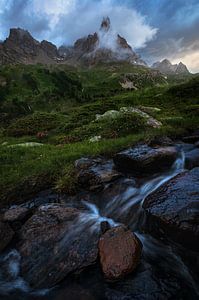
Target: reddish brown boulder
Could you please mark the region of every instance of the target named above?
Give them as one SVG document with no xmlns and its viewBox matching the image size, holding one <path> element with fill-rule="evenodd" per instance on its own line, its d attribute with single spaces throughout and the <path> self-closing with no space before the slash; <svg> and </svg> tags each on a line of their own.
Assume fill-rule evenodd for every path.
<svg viewBox="0 0 199 300">
<path fill-rule="evenodd" d="M 124 226 L 119 226 L 109 229 L 106 233 L 101 236 L 99 243 L 99 250 L 100 260 L 103 272 L 106 278 L 110 280 L 116 280 L 121 278 L 135 270 L 140 260 L 142 245 L 136 235 L 134 234 Z"/>
<path fill-rule="evenodd" d="M 10 224 L 4 223 L 0 221 L 0 252 L 4 250 L 6 247 L 11 241 L 14 235 L 14 233 L 10 226 L 8 225 Z"/>
</svg>

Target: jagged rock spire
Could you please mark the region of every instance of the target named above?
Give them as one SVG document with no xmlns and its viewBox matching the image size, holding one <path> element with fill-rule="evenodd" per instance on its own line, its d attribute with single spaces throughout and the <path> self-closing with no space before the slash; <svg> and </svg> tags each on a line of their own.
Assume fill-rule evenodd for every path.
<svg viewBox="0 0 199 300">
<path fill-rule="evenodd" d="M 110 30 L 111 24 L 110 18 L 108 17 L 104 17 L 102 21 L 100 30 L 106 31 L 106 32 Z"/>
</svg>

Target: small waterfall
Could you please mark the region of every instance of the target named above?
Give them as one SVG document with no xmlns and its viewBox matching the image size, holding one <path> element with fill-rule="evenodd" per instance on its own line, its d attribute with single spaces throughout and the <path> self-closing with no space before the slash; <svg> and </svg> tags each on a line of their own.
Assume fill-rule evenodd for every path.
<svg viewBox="0 0 199 300">
<path fill-rule="evenodd" d="M 184 171 L 184 167 L 185 157 L 183 152 L 180 152 L 178 157 L 171 168 L 170 171 L 154 177 L 148 181 L 143 183 L 140 187 L 128 187 L 123 193 L 113 197 L 103 210 L 103 215 L 95 204 L 82 200 L 85 210 L 81 212 L 79 216 L 70 227 L 70 233 L 69 231 L 60 242 L 64 246 L 74 240 L 81 232 L 85 232 L 88 234 L 99 234 L 101 222 L 106 221 L 113 227 L 118 226 L 117 217 L 124 216 L 134 207 L 136 207 L 136 209 L 133 220 L 134 228 L 138 237 L 139 237 L 143 244 L 143 254 L 146 260 L 153 265 L 158 261 L 158 265 L 166 272 L 173 272 L 185 279 L 194 290 L 198 293 L 197 287 L 188 269 L 179 256 L 174 253 L 171 246 L 166 246 L 152 237 L 140 233 L 137 221 L 142 210 L 142 204 L 146 197 L 156 190 L 162 185 L 178 174 Z M 20 255 L 16 250 L 12 250 L 6 255 L 0 257 L 0 262 L 1 266 L 0 273 L 0 295 L 6 295 L 15 290 L 21 290 L 22 292 L 30 294 L 34 296 L 42 296 L 49 292 L 49 290 L 40 290 L 32 291 L 28 284 L 20 276 Z M 45 205 L 43 209 L 47 209 Z"/>
<path fill-rule="evenodd" d="M 3 255 L 0 256 L 0 298 L 1 300 L 1 295 L 4 296 L 10 295 L 8 294 L 16 291 L 20 291 L 26 294 L 29 294 L 38 296 L 42 296 L 47 294 L 50 290 L 48 289 L 32 290 L 29 285 L 20 275 L 20 269 L 21 257 L 19 253 L 16 249 L 12 249 L 7 253 Z"/>
<path fill-rule="evenodd" d="M 179 155 L 169 171 L 163 174 L 157 176 L 148 181 L 143 184 L 138 188 L 134 187 L 130 187 L 122 194 L 118 195 L 111 200 L 106 206 L 103 210 L 106 216 L 102 216 L 98 208 L 95 204 L 84 201 L 82 202 L 88 210 L 88 211 L 81 213 L 78 223 L 81 224 L 81 228 L 85 229 L 89 227 L 91 232 L 99 229 L 101 222 L 106 221 L 113 227 L 119 224 L 111 218 L 111 216 L 121 217 L 126 215 L 130 210 L 133 206 L 138 205 L 135 216 L 135 220 L 139 219 L 139 214 L 142 209 L 142 204 L 146 198 L 148 196 L 162 185 L 180 173 L 184 171 L 185 157 L 184 152 L 180 151 Z M 105 217 L 109 215 L 110 217 Z"/>
<path fill-rule="evenodd" d="M 137 237 L 138 236 L 141 241 L 143 245 L 143 255 L 147 260 L 148 261 L 152 263 L 158 261 L 158 266 L 166 272 L 169 270 L 170 273 L 176 274 L 177 277 L 181 278 L 190 285 L 199 297 L 199 289 L 196 282 L 195 281 L 188 268 L 182 260 L 180 256 L 176 254 L 170 245 L 166 245 L 147 234 L 142 234 L 138 232 L 136 232 Z"/>
<path fill-rule="evenodd" d="M 0 259 L 0 266 L 1 264 L 0 273 L 0 295 L 5 295 L 14 290 L 20 290 L 24 292 L 29 292 L 29 287 L 27 283 L 19 276 L 20 270 L 20 263 L 21 259 L 20 255 L 17 250 L 13 249 L 7 254 L 1 256 Z"/>
<path fill-rule="evenodd" d="M 83 227 L 84 228 L 88 226 L 88 225 L 90 226 L 89 228 L 91 232 L 98 231 L 100 230 L 100 226 L 101 222 L 107 221 L 110 225 L 112 227 L 114 227 L 118 225 L 113 219 L 102 216 L 100 214 L 99 210 L 96 205 L 85 201 L 82 201 L 82 203 L 90 210 L 82 213 L 81 214 L 79 218 L 79 221 Z"/>
<path fill-rule="evenodd" d="M 127 190 L 123 195 L 119 195 L 109 202 L 105 209 L 107 215 L 116 215 L 121 216 L 127 214 L 132 207 L 137 204 L 141 207 L 142 204 L 146 198 L 148 196 L 162 185 L 180 173 L 183 172 L 184 168 L 185 160 L 185 156 L 183 151 L 181 151 L 178 157 L 174 163 L 169 171 L 163 174 L 157 176 L 146 182 L 138 188 L 132 187 Z M 137 212 L 138 214 L 139 210 L 139 208 Z"/>
</svg>

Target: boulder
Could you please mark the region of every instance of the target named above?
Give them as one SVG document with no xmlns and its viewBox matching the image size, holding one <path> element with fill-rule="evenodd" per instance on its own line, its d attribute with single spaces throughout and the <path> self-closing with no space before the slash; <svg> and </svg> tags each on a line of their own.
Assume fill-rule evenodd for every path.
<svg viewBox="0 0 199 300">
<path fill-rule="evenodd" d="M 195 143 L 199 141 L 199 134 L 195 134 L 197 135 L 193 135 L 187 136 L 183 138 L 183 142 L 188 143 Z"/>
<path fill-rule="evenodd" d="M 158 136 L 154 138 L 150 141 L 149 145 L 150 147 L 165 146 L 171 146 L 173 145 L 173 141 L 168 137 L 164 136 Z"/>
<path fill-rule="evenodd" d="M 190 151 L 185 154 L 185 167 L 189 169 L 192 169 L 196 167 L 199 167 L 199 148 L 196 148 Z"/>
<path fill-rule="evenodd" d="M 102 115 L 98 114 L 96 116 L 96 121 L 101 121 L 109 119 L 116 119 L 121 116 L 127 114 L 134 114 L 134 113 L 138 115 L 146 120 L 146 124 L 151 127 L 156 128 L 160 128 L 162 125 L 162 123 L 151 116 L 143 111 L 141 109 L 129 106 L 130 107 L 121 107 L 119 111 L 115 110 L 111 110 L 106 112 Z M 130 87 L 129 83 L 125 81 L 126 82 L 121 84 L 128 87 L 125 88 L 130 88 Z M 133 88 L 132 85 L 131 88 Z"/>
<path fill-rule="evenodd" d="M 162 123 L 151 116 L 147 113 L 138 108 L 132 107 L 122 107 L 121 109 L 120 107 L 120 112 L 123 113 L 135 113 L 142 117 L 146 120 L 146 124 L 151 127 L 154 128 L 160 128 L 162 125 Z"/>
<path fill-rule="evenodd" d="M 140 175 L 151 174 L 165 170 L 171 167 L 171 166 L 177 157 L 178 153 L 175 147 L 165 147 L 153 148 L 146 145 L 139 145 L 139 146 L 125 150 L 115 155 L 114 162 L 117 168 L 122 171 L 128 173 L 136 174 Z"/>
<path fill-rule="evenodd" d="M 143 207 L 146 213 L 146 231 L 150 232 L 153 235 L 160 237 L 167 237 L 175 241 L 192 250 L 199 250 L 199 246 L 198 242 L 199 238 L 199 168 L 192 169 L 194 170 L 184 172 L 178 175 L 164 184 L 146 198 L 144 202 Z"/>
<path fill-rule="evenodd" d="M 23 207 L 14 207 L 16 208 L 11 208 L 9 209 L 4 213 L 3 220 L 11 223 L 13 222 L 20 221 L 24 221 L 22 220 L 26 219 L 30 212 L 27 208 Z"/>
<path fill-rule="evenodd" d="M 18 250 L 21 256 L 21 273 L 24 279 L 29 283 L 31 287 L 38 288 L 48 288 L 54 286 L 70 273 L 80 270 L 96 262 L 98 251 L 98 234 L 91 234 L 88 228 L 86 231 L 80 222 L 78 222 L 80 215 L 80 211 L 74 208 L 66 207 L 60 204 L 56 205 L 45 205 L 40 207 L 36 212 L 24 225 L 21 229 L 19 237 Z"/>
<path fill-rule="evenodd" d="M 14 231 L 12 229 L 9 225 L 10 224 L 5 223 L 0 221 L 0 252 L 2 252 L 11 241 L 14 235 Z"/>
<path fill-rule="evenodd" d="M 140 109 L 144 112 L 148 114 L 155 113 L 157 113 L 161 111 L 161 109 L 156 107 L 146 106 L 139 106 L 139 110 Z"/>
<path fill-rule="evenodd" d="M 164 257 L 159 257 L 159 255 L 157 260 L 153 260 L 153 264 L 148 263 L 143 258 L 141 262 L 136 271 L 136 274 L 133 273 L 128 276 L 122 280 L 118 281 L 113 284 L 107 284 L 106 289 L 105 296 L 99 299 L 120 300 L 156 300 L 179 299 L 183 300 L 188 299 L 192 299 L 196 300 L 198 298 L 196 292 L 193 288 L 193 286 L 189 286 L 189 282 L 187 278 L 183 278 L 183 274 L 180 274 L 180 270 L 176 270 L 176 272 L 172 269 L 165 269 L 158 266 L 165 263 Z M 177 271 L 178 272 L 180 279 L 176 275 Z M 158 258 L 160 261 L 159 263 Z"/>
<path fill-rule="evenodd" d="M 99 244 L 99 250 L 100 260 L 103 272 L 105 276 L 108 280 L 117 280 L 134 271 L 140 261 L 142 247 L 141 243 L 135 234 L 134 234 L 124 226 L 119 226 L 110 229 L 103 234 L 100 239 Z"/>
<path fill-rule="evenodd" d="M 103 189 L 106 183 L 112 182 L 113 181 L 122 176 L 118 171 L 114 169 L 114 165 L 112 160 L 108 160 L 101 158 L 81 158 L 75 162 L 75 166 L 77 170 L 77 176 L 78 184 L 83 188 L 89 189 L 90 190 Z"/>
<path fill-rule="evenodd" d="M 116 110 L 111 110 L 107 111 L 103 114 L 102 115 L 98 114 L 96 114 L 96 121 L 106 120 L 108 119 L 112 119 L 116 118 L 120 116 L 120 112 Z"/>
</svg>

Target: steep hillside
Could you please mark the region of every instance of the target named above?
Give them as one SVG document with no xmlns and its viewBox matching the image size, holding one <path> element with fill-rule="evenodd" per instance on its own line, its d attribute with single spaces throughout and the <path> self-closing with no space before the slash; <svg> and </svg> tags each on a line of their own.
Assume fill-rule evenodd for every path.
<svg viewBox="0 0 199 300">
<path fill-rule="evenodd" d="M 147 68 L 124 64 L 99 64 L 91 69 L 75 69 L 62 65 L 58 67 L 30 66 L 19 65 L 10 67 L 6 66 L 0 69 L 0 134 L 1 176 L 0 181 L 1 201 L 7 201 L 18 196 L 25 198 L 44 188 L 51 186 L 61 189 L 70 189 L 72 184 L 71 180 L 71 165 L 76 159 L 86 155 L 109 154 L 143 140 L 148 141 L 154 137 L 165 136 L 175 137 L 198 128 L 199 118 L 198 77 L 181 85 L 170 87 L 162 76 L 156 71 L 152 72 Z M 136 88 L 124 88 L 121 83 L 123 78 L 132 82 Z"/>
<path fill-rule="evenodd" d="M 55 111 L 66 110 L 72 106 L 95 101 L 97 99 L 109 97 L 119 93 L 123 94 L 127 91 L 140 89 L 149 86 L 153 86 L 166 83 L 164 77 L 157 71 L 153 71 L 148 68 L 141 66 L 135 66 L 123 63 L 98 65 L 90 69 L 78 69 L 64 65 L 47 67 L 40 65 L 27 65 L 5 66 L 0 69 L 0 106 L 1 110 L 0 117 L 0 123 L 8 122 L 13 118 L 32 113 L 37 110 L 50 111 Z"/>
</svg>

